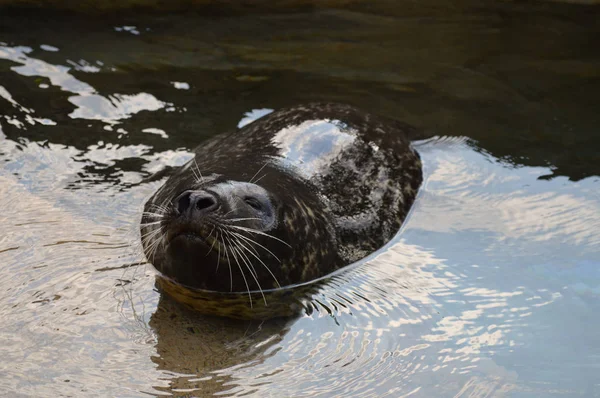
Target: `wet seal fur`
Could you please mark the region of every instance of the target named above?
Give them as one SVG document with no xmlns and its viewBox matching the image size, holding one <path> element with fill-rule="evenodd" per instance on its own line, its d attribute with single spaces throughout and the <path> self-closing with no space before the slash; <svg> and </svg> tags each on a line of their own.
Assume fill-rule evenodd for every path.
<svg viewBox="0 0 600 398">
<path fill-rule="evenodd" d="M 145 204 L 141 225 L 142 245 L 147 259 L 164 276 L 159 285 L 180 301 L 186 301 L 184 291 L 205 292 L 246 294 L 244 308 L 249 308 L 258 297 L 268 306 L 266 293 L 315 280 L 356 261 L 379 249 L 396 234 L 410 209 L 422 181 L 422 164 L 409 139 L 416 130 L 403 123 L 369 114 L 347 105 L 315 103 L 276 111 L 238 130 L 208 139 L 195 149 L 195 157 L 174 172 Z M 227 316 L 246 317 L 243 309 L 223 312 Z M 201 310 L 207 306 L 203 297 L 195 308 Z M 219 314 L 219 304 L 210 313 Z"/>
</svg>

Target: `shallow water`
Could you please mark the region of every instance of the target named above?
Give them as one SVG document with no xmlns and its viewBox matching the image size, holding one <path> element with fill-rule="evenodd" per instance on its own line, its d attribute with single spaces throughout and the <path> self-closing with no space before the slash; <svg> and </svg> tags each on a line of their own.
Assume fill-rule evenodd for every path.
<svg viewBox="0 0 600 398">
<path fill-rule="evenodd" d="M 600 8 L 576 5 L 495 3 L 484 6 L 467 3 L 433 4 L 242 15 L 198 15 L 86 17 L 28 10 L 5 11 L 0 18 L 0 227 L 0 393 L 9 396 L 312 396 L 600 396 L 600 189 L 600 114 L 596 95 L 600 89 L 599 26 Z M 425 181 L 409 218 L 393 242 L 350 271 L 335 278 L 313 298 L 314 311 L 294 320 L 247 322 L 202 317 L 183 308 L 155 291 L 153 270 L 145 263 L 137 242 L 137 226 L 143 202 L 159 185 L 139 182 L 164 165 L 183 164 L 201 139 L 237 126 L 248 112 L 318 100 L 337 100 L 409 122 L 438 137 L 415 143 L 425 163 Z"/>
</svg>

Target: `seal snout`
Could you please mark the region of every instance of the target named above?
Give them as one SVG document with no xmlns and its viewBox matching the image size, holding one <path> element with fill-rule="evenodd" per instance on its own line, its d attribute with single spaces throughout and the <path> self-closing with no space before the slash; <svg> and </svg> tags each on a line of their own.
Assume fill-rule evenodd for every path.
<svg viewBox="0 0 600 398">
<path fill-rule="evenodd" d="M 176 215 L 167 222 L 164 227 L 166 240 L 170 244 L 178 237 L 184 238 L 184 240 L 179 242 L 179 249 L 182 250 L 186 247 L 189 249 L 197 240 L 205 240 L 210 236 L 209 231 L 213 225 L 216 214 L 222 206 L 221 200 L 218 195 L 212 192 L 204 190 L 187 190 L 182 193 L 173 200 L 172 205 Z"/>
<path fill-rule="evenodd" d="M 173 202 L 179 214 L 186 214 L 202 216 L 211 214 L 219 208 L 219 200 L 217 196 L 207 191 L 185 191 Z"/>
</svg>

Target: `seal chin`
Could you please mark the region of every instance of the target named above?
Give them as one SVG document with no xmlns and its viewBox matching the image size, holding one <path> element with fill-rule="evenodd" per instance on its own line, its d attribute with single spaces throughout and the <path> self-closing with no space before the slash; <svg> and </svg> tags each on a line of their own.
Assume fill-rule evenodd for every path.
<svg viewBox="0 0 600 398">
<path fill-rule="evenodd" d="M 203 235 L 199 235 L 195 233 L 181 233 L 171 239 L 165 249 L 166 262 L 172 261 L 181 262 L 182 257 L 192 262 L 194 267 L 199 267 L 204 264 L 213 263 L 220 260 L 219 249 L 219 244 L 215 241 L 208 239 Z"/>
</svg>

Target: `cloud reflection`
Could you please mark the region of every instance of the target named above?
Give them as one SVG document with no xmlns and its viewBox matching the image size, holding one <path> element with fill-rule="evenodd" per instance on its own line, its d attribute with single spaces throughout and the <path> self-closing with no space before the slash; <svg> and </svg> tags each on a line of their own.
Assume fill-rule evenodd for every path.
<svg viewBox="0 0 600 398">
<path fill-rule="evenodd" d="M 29 56 L 33 51 L 31 47 L 21 46 L 12 47 L 0 44 L 0 58 L 12 61 L 20 65 L 10 68 L 15 72 L 23 76 L 37 76 L 47 78 L 51 84 L 76 95 L 69 97 L 69 101 L 77 107 L 69 116 L 73 118 L 79 118 L 93 120 L 101 120 L 108 123 L 113 123 L 126 118 L 141 111 L 155 111 L 170 105 L 159 100 L 149 93 L 127 94 L 121 94 L 115 93 L 106 97 L 100 94 L 90 85 L 77 79 L 70 72 L 73 67 L 81 72 L 99 72 L 98 67 L 90 65 L 87 61 L 81 60 L 77 63 L 67 60 L 72 66 L 54 65 L 39 59 Z"/>
<path fill-rule="evenodd" d="M 69 115 L 72 118 L 79 118 L 93 120 L 112 121 L 116 121 L 130 117 L 132 115 L 141 111 L 155 111 L 165 107 L 167 104 L 156 99 L 153 95 L 146 93 L 141 93 L 133 95 L 124 95 L 116 94 L 112 95 L 107 98 L 98 94 L 92 94 L 81 96 L 70 97 L 69 101 L 78 107 Z"/>
<path fill-rule="evenodd" d="M 293 159 L 295 164 L 299 164 L 297 171 L 308 178 L 314 175 L 316 171 L 324 168 L 324 165 L 330 165 L 339 155 L 340 151 L 348 146 L 356 139 L 356 135 L 346 131 L 348 128 L 340 122 L 335 120 L 309 120 L 303 122 L 298 125 L 294 125 L 281 129 L 272 139 L 274 145 L 283 149 L 281 153 L 284 163 L 286 159 Z"/>
</svg>

